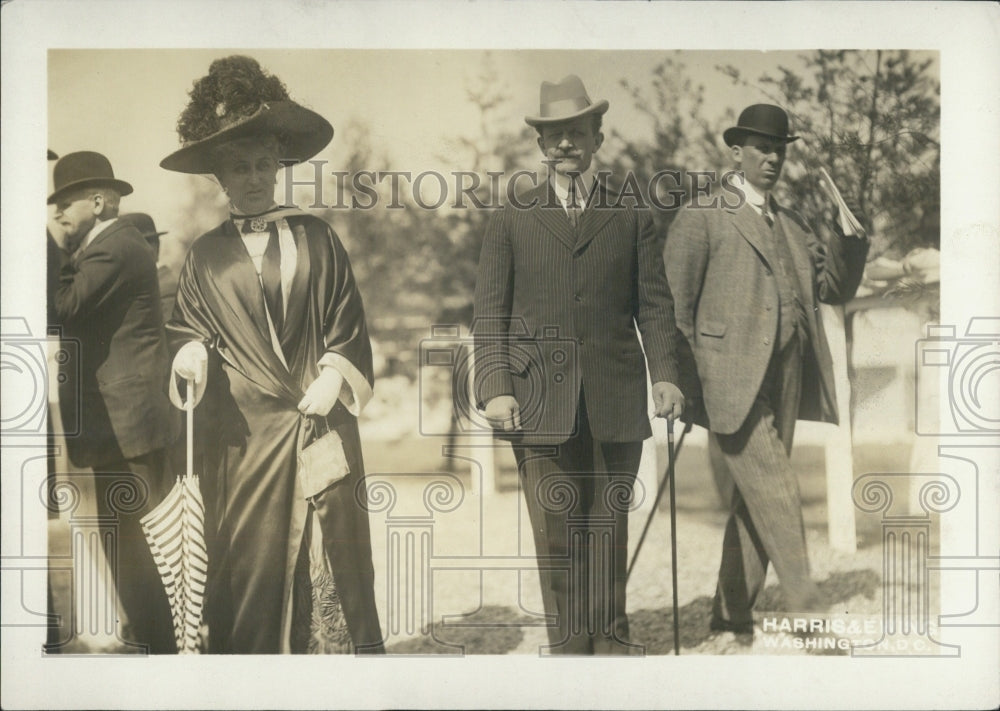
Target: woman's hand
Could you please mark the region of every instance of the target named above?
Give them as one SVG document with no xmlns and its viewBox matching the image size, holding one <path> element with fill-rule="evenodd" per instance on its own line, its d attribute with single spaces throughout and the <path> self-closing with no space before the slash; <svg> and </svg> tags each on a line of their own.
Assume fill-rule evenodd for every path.
<svg viewBox="0 0 1000 711">
<path fill-rule="evenodd" d="M 176 376 L 186 381 L 193 379 L 196 385 L 203 383 L 207 377 L 207 350 L 201 342 L 192 341 L 185 344 L 177 353 L 173 361 L 172 369 Z"/>
<path fill-rule="evenodd" d="M 306 415 L 327 415 L 336 403 L 343 385 L 343 375 L 333 367 L 322 367 L 318 376 L 307 389 L 304 396 L 298 405 L 299 411 Z"/>
</svg>

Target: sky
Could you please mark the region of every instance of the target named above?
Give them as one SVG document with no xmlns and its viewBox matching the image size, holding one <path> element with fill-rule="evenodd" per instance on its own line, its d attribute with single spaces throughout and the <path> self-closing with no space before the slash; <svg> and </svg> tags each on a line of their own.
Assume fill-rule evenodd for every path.
<svg viewBox="0 0 1000 711">
<path fill-rule="evenodd" d="M 249 54 L 284 81 L 292 99 L 321 113 L 335 126 L 334 140 L 316 159 L 326 159 L 333 171 L 342 166 L 350 152 L 343 129 L 353 122 L 367 127 L 373 147 L 396 170 L 454 169 L 439 160 L 454 150 L 453 140 L 459 136 L 476 136 L 479 116 L 466 91 L 480 80 L 486 52 L 479 50 L 249 50 L 237 49 L 179 49 L 50 50 L 48 54 L 48 145 L 60 155 L 77 150 L 95 150 L 109 156 L 117 176 L 132 183 L 136 191 L 123 202 L 123 211 L 149 211 L 160 229 L 171 231 L 183 224 L 191 178 L 161 169 L 158 162 L 179 146 L 174 126 L 195 80 L 206 74 L 212 60 L 235 53 Z M 738 86 L 715 69 L 718 64 L 737 64 L 750 79 L 783 66 L 801 66 L 798 51 L 752 51 L 494 50 L 489 53 L 503 92 L 510 98 L 507 106 L 512 130 L 522 125 L 524 115 L 537 113 L 540 83 L 575 73 L 582 77 L 593 100 L 608 99 L 611 107 L 605 117 L 605 132 L 612 128 L 633 139 L 649 131 L 649 119 L 634 111 L 631 97 L 620 84 L 622 77 L 639 86 L 652 80 L 651 70 L 669 56 L 685 65 L 688 78 L 705 88 L 704 114 L 710 121 L 767 97 L 755 89 Z"/>
</svg>

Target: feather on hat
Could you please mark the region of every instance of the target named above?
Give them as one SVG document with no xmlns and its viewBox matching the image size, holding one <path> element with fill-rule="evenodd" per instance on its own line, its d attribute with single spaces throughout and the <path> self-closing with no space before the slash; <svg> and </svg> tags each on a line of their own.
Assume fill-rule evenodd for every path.
<svg viewBox="0 0 1000 711">
<path fill-rule="evenodd" d="M 278 138 L 283 150 L 282 161 L 302 162 L 317 154 L 331 141 L 335 129 L 322 116 L 292 101 L 284 85 L 279 78 L 264 71 L 256 60 L 247 56 L 235 55 L 213 61 L 207 75 L 196 81 L 190 93 L 190 100 L 180 117 L 176 128 L 183 147 L 161 160 L 160 166 L 168 170 L 198 174 L 211 173 L 214 149 L 235 139 L 271 134 Z"/>
</svg>

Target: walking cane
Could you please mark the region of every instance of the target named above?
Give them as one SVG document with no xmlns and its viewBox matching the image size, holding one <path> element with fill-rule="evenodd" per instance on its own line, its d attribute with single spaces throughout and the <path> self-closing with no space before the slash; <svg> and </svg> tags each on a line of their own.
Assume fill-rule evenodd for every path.
<svg viewBox="0 0 1000 711">
<path fill-rule="evenodd" d="M 193 476 L 194 467 L 193 464 L 193 431 L 194 409 L 196 404 L 195 399 L 196 386 L 193 378 L 186 379 L 186 398 L 184 403 L 186 426 L 186 476 Z"/>
<path fill-rule="evenodd" d="M 679 656 L 680 647 L 678 589 L 677 554 L 676 506 L 675 483 L 675 461 L 676 455 L 674 447 L 673 420 L 671 417 L 668 421 L 668 472 L 670 500 L 671 556 L 672 588 L 672 601 L 674 646 L 675 656 Z M 689 424 L 682 433 L 682 438 L 690 426 Z"/>
<path fill-rule="evenodd" d="M 664 477 L 660 480 L 654 504 L 645 524 L 626 574 L 626 584 L 631 575 L 640 552 L 665 489 L 664 484 L 668 484 L 670 495 L 671 560 L 672 582 L 672 601 L 674 644 L 675 655 L 679 655 L 679 617 L 677 559 L 675 474 L 675 461 L 687 434 L 693 428 L 693 423 L 687 422 L 675 447 L 673 427 L 673 417 L 667 419 L 668 433 L 668 464 Z"/>
<path fill-rule="evenodd" d="M 687 423 L 674 448 L 673 439 L 672 420 L 668 419 L 668 467 L 659 482 L 655 501 L 645 523 L 636 548 L 628 567 L 626 583 L 630 577 L 652 522 L 665 489 L 668 477 L 672 479 L 673 475 L 673 461 L 680 452 L 686 435 L 693 427 L 692 423 Z"/>
</svg>

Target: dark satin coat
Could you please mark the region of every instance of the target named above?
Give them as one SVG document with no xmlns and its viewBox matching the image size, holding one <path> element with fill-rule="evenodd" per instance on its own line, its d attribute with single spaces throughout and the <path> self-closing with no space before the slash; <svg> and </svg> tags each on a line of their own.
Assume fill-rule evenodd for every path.
<svg viewBox="0 0 1000 711">
<path fill-rule="evenodd" d="M 208 600 L 206 604 L 211 652 L 276 653 L 282 650 L 282 615 L 290 600 L 294 562 L 301 551 L 304 500 L 295 485 L 298 449 L 313 438 L 313 427 L 300 416 L 296 406 L 318 373 L 318 362 L 325 352 L 337 353 L 351 362 L 369 383 L 373 383 L 372 356 L 362 303 L 344 247 L 326 223 L 306 214 L 286 218 L 297 243 L 297 263 L 281 338 L 287 369 L 272 348 L 261 287 L 253 263 L 233 222 L 229 220 L 195 241 L 180 275 L 176 303 L 167 330 L 172 354 L 190 340 L 199 340 L 210 349 L 209 371 L 205 398 L 196 410 L 195 447 L 204 472 L 202 482 L 211 537 Z M 373 590 L 374 579 L 362 456 L 356 420 L 339 401 L 326 420 L 342 437 L 351 474 L 315 498 L 325 546 L 352 639 L 358 651 L 380 651 L 381 637 Z"/>
</svg>

